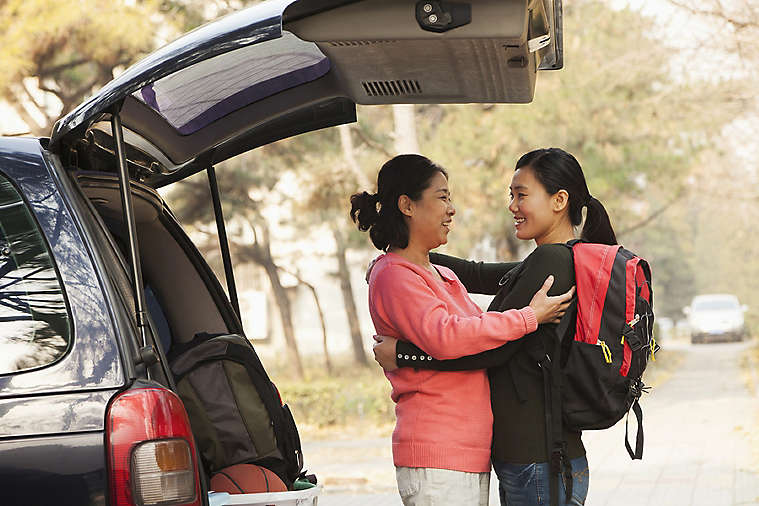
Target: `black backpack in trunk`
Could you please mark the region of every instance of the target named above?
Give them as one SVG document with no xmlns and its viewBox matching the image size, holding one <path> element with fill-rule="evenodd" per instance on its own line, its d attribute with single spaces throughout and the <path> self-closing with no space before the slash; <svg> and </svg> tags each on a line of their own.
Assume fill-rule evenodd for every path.
<svg viewBox="0 0 759 506">
<path fill-rule="evenodd" d="M 228 466 L 243 463 L 255 464 L 269 469 L 277 474 L 290 489 L 302 472 L 303 463 L 299 435 L 288 406 L 282 404 L 278 391 L 269 378 L 257 354 L 247 339 L 238 335 L 212 335 L 204 333 L 196 335 L 191 342 L 173 347 L 168 358 L 177 386 L 177 391 L 185 406 L 206 472 L 212 474 Z"/>
</svg>

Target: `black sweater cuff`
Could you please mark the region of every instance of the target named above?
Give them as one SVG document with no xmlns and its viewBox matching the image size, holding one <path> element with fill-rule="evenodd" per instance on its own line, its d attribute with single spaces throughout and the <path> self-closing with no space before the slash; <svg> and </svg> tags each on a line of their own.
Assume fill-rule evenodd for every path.
<svg viewBox="0 0 759 506">
<path fill-rule="evenodd" d="M 404 341 L 396 341 L 396 362 L 398 367 L 406 367 L 425 368 L 432 369 L 434 364 L 440 362 L 424 352 L 414 345 Z"/>
</svg>

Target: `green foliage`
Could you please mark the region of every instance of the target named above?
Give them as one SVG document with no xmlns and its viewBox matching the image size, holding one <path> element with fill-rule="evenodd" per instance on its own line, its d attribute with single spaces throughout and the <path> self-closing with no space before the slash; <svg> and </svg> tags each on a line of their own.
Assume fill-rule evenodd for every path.
<svg viewBox="0 0 759 506">
<path fill-rule="evenodd" d="M 394 404 L 390 398 L 390 384 L 381 372 L 375 367 L 367 369 L 343 364 L 338 373 L 330 377 L 315 368 L 308 371 L 308 381 L 295 381 L 277 378 L 276 371 L 272 375 L 284 402 L 289 404 L 298 423 L 324 428 L 347 426 L 358 424 L 384 425 L 394 422 Z"/>
<path fill-rule="evenodd" d="M 559 72 L 539 73 L 534 103 L 524 105 L 421 106 L 418 113 L 421 151 L 450 169 L 453 196 L 458 212 L 447 250 L 468 257 L 476 244 L 496 245 L 498 258 L 508 258 L 512 250 L 506 247 L 513 232 L 507 189 L 515 162 L 525 152 L 539 147 L 560 146 L 575 155 L 582 165 L 591 193 L 605 204 L 621 243 L 652 262 L 658 314 L 677 317 L 698 288 L 701 269 L 694 261 L 695 244 L 688 239 L 689 221 L 684 205 L 693 188 L 686 183 L 718 138 L 721 128 L 741 113 L 741 105 L 732 98 L 739 88 L 735 82 L 708 76 L 701 81 L 687 81 L 673 71 L 672 56 L 678 52 L 655 37 L 655 22 L 630 9 L 615 10 L 599 0 L 566 1 L 564 22 L 565 68 Z"/>
<path fill-rule="evenodd" d="M 52 2 L 48 0 L 0 0 L 0 19 L 4 22 L 0 37 L 0 100 L 6 100 L 35 135 L 48 135 L 57 115 L 66 114 L 94 91 L 112 79 L 115 72 L 127 67 L 166 42 L 175 39 L 181 34 L 208 21 L 208 17 L 216 17 L 255 3 L 260 0 L 222 1 L 174 0 L 85 0 Z M 29 110 L 33 111 L 46 122 L 39 127 Z"/>
<path fill-rule="evenodd" d="M 617 230 L 625 230 L 646 217 L 646 203 L 653 188 L 666 187 L 668 196 L 678 193 L 700 150 L 707 146 L 705 133 L 732 119 L 735 108 L 700 107 L 705 102 L 715 103 L 716 90 L 730 83 L 682 83 L 670 70 L 672 51 L 650 35 L 654 33 L 652 21 L 631 10 L 613 10 L 604 3 L 592 1 L 568 2 L 565 13 L 565 31 L 566 67 L 559 72 L 539 74 L 534 103 L 527 105 L 495 105 L 428 108 L 421 116 L 423 151 L 450 168 L 454 197 L 463 211 L 457 218 L 459 227 L 452 236 L 452 249 L 465 254 L 470 246 L 488 236 L 495 237 L 513 233 L 510 226 L 505 227 L 508 183 L 515 162 L 521 154 L 538 147 L 559 146 L 574 154 L 582 165 L 592 193 L 606 205 Z M 426 115 L 441 119 L 427 120 Z"/>
<path fill-rule="evenodd" d="M 693 188 L 687 184 L 688 177 L 701 165 L 721 127 L 737 116 L 739 105 L 730 99 L 736 83 L 725 80 L 688 81 L 673 72 L 672 56 L 677 52 L 657 39 L 654 21 L 630 9 L 615 10 L 601 1 L 579 0 L 565 3 L 564 33 L 566 66 L 561 72 L 540 72 L 534 103 L 525 105 L 416 106 L 417 128 L 422 152 L 447 167 L 457 208 L 456 227 L 447 250 L 468 257 L 477 244 L 496 245 L 498 258 L 506 259 L 512 254 L 513 228 L 507 206 L 509 179 L 519 155 L 538 147 L 559 146 L 573 153 L 582 164 L 591 192 L 606 205 L 622 244 L 648 258 L 653 267 L 658 315 L 677 318 L 690 298 L 701 289 L 703 268 L 699 261 L 694 225 L 685 205 Z M 218 166 L 226 214 L 260 218 L 260 210 L 268 203 L 288 206 L 293 217 L 289 224 L 314 234 L 324 234 L 326 225 L 348 232 L 351 246 L 372 250 L 366 234 L 358 233 L 348 217 L 348 195 L 363 190 L 373 191 L 379 166 L 393 154 L 393 116 L 390 107 L 358 107 L 359 123 L 350 127 L 358 170 L 347 162 L 337 129 L 314 132 L 275 143 Z M 296 176 L 297 188 L 294 192 L 276 185 L 286 173 Z M 200 220 L 210 221 L 210 206 Z M 187 201 L 194 205 L 199 199 L 190 194 Z"/>
<path fill-rule="evenodd" d="M 660 41 L 654 21 L 631 9 L 615 9 L 600 0 L 565 0 L 564 27 L 565 69 L 539 73 L 534 103 L 523 105 L 416 105 L 418 136 L 423 153 L 448 168 L 457 209 L 456 226 L 447 251 L 469 257 L 477 245 L 495 246 L 498 258 L 505 259 L 514 253 L 511 217 L 507 210 L 507 188 L 515 161 L 525 152 L 538 147 L 559 146 L 573 153 L 583 166 L 592 193 L 606 205 L 622 244 L 652 261 L 658 314 L 677 318 L 694 293 L 709 291 L 733 291 L 753 309 L 748 316 L 752 325 L 759 325 L 759 298 L 751 282 L 759 276 L 758 252 L 749 233 L 759 200 L 745 196 L 750 176 L 723 171 L 717 178 L 711 167 L 740 162 L 729 153 L 715 152 L 723 126 L 739 115 L 745 103 L 735 99 L 737 84 L 714 74 L 701 80 L 676 72 L 672 58 L 681 51 Z M 169 0 L 47 2 L 38 0 L 0 0 L 0 15 L 5 29 L 0 34 L 0 97 L 15 105 L 29 101 L 28 77 L 37 78 L 40 88 L 60 98 L 64 113 L 113 76 L 113 70 L 131 64 L 159 44 L 214 17 L 258 2 L 254 0 L 223 1 Z M 246 241 L 242 229 L 273 225 L 281 219 L 304 233 L 322 234 L 331 226 L 343 233 L 350 247 L 373 250 L 366 234 L 359 233 L 348 217 L 350 193 L 373 188 L 379 166 L 393 154 L 393 113 L 388 106 L 358 108 L 359 123 L 350 127 L 358 169 L 347 161 L 337 128 L 314 132 L 268 145 L 217 166 L 219 181 L 232 240 Z M 199 174 L 172 193 L 173 206 L 184 222 L 202 228 L 213 221 L 205 174 Z M 277 217 L 265 216 L 265 207 L 274 204 L 289 211 Z M 48 134 L 50 124 L 34 133 Z M 724 190 L 724 180 L 732 181 L 729 190 Z"/>
<path fill-rule="evenodd" d="M 750 306 L 745 320 L 753 332 L 759 331 L 759 293 L 756 288 L 759 277 L 759 244 L 756 240 L 756 217 L 759 212 L 759 193 L 756 189 L 759 176 L 754 166 L 741 161 L 737 153 L 726 153 L 719 157 L 715 156 L 706 160 L 694 173 L 691 183 L 694 189 L 692 198 L 687 201 L 688 211 L 685 221 L 688 225 L 688 233 L 683 237 L 693 243 L 692 259 L 699 271 L 696 281 L 697 293 L 731 293 L 737 295 L 741 303 Z M 686 299 L 684 306 L 691 301 Z"/>
<path fill-rule="evenodd" d="M 26 92 L 29 86 L 23 82 L 25 78 L 32 77 L 38 80 L 40 89 L 53 94 L 61 101 L 64 114 L 84 99 L 91 92 L 111 79 L 113 68 L 127 65 L 154 48 L 156 41 L 155 34 L 159 26 L 158 3 L 152 0 L 144 0 L 140 2 L 85 0 L 74 2 L 51 2 L 43 0 L 10 0 L 0 3 L 0 17 L 3 21 L 3 30 L 0 35 L 0 96 L 15 105 L 24 100 L 36 101 L 33 95 Z M 36 104 L 43 115 L 49 114 L 43 104 Z"/>
</svg>

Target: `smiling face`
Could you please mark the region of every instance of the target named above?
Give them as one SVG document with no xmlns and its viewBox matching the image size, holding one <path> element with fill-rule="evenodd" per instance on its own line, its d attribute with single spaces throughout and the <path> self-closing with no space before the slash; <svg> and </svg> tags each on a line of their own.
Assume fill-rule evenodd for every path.
<svg viewBox="0 0 759 506">
<path fill-rule="evenodd" d="M 448 242 L 447 238 L 452 226 L 452 219 L 455 212 L 455 208 L 452 203 L 447 179 L 441 172 L 436 172 L 429 181 L 429 186 L 423 191 L 419 200 L 413 201 L 403 194 L 399 200 L 399 207 L 405 216 L 409 231 L 409 243 L 418 245 L 426 249 L 430 250 Z"/>
<path fill-rule="evenodd" d="M 533 239 L 538 245 L 569 240 L 567 236 L 572 230 L 567 214 L 568 195 L 565 190 L 560 190 L 551 196 L 528 165 L 515 171 L 510 187 L 510 203 L 508 209 L 513 214 L 517 238 L 524 240 Z"/>
</svg>

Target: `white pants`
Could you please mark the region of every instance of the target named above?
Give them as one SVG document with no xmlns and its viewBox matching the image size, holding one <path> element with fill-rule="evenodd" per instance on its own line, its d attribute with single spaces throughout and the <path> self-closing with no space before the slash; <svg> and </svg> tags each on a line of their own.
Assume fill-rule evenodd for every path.
<svg viewBox="0 0 759 506">
<path fill-rule="evenodd" d="M 405 506 L 488 506 L 490 473 L 475 473 L 433 468 L 422 468 L 396 467 L 396 476 L 400 495 Z"/>
</svg>

